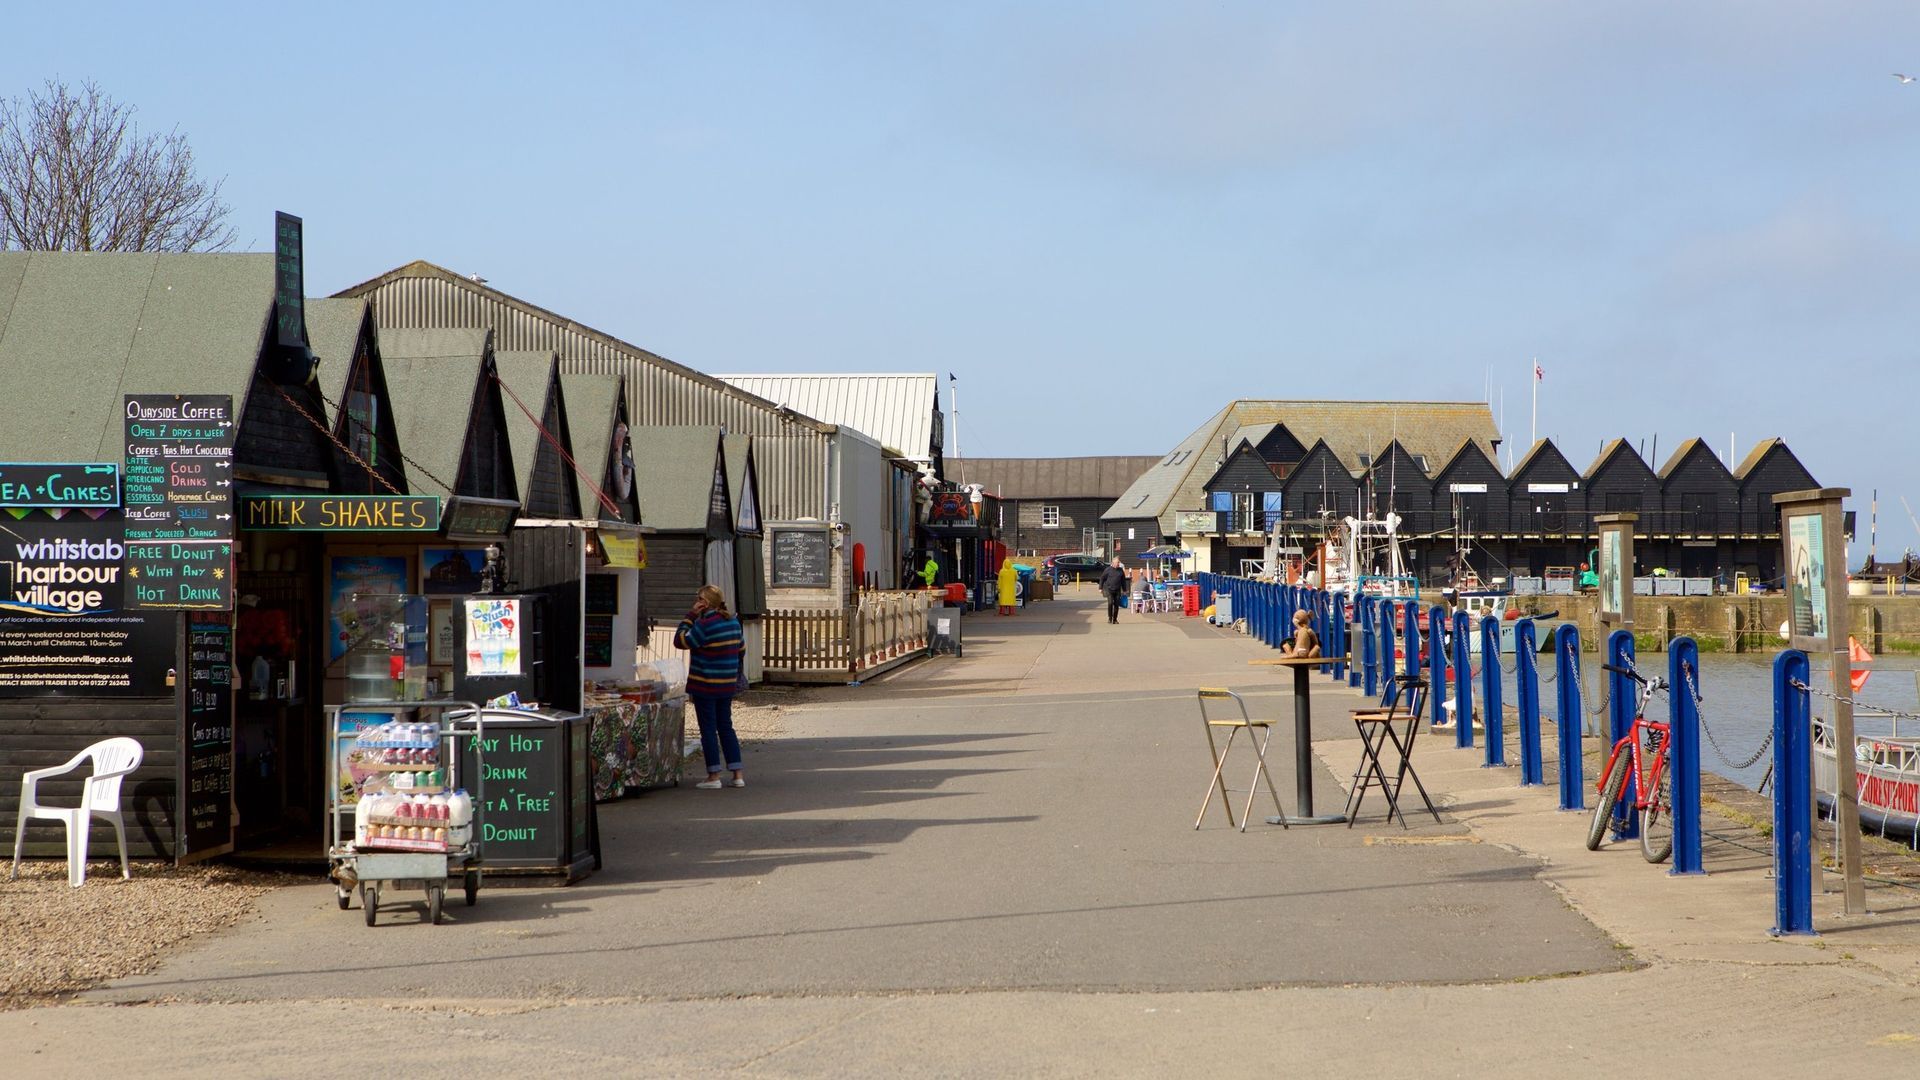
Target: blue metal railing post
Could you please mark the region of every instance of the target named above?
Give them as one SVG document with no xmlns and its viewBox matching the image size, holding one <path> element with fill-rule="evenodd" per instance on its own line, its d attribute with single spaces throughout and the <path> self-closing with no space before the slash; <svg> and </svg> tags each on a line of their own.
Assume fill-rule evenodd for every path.
<svg viewBox="0 0 1920 1080">
<path fill-rule="evenodd" d="M 1578 661 L 1580 642 L 1578 629 L 1573 623 L 1562 623 L 1555 631 L 1556 688 L 1558 692 L 1559 774 L 1559 805 L 1562 810 L 1584 810 L 1582 743 L 1583 712 Z"/>
<path fill-rule="evenodd" d="M 1492 767 L 1505 766 L 1504 739 L 1504 720 L 1502 696 L 1502 674 L 1500 644 L 1501 632 L 1500 619 L 1492 615 L 1482 616 L 1479 629 L 1480 636 L 1481 686 L 1485 719 L 1486 749 L 1485 766 Z"/>
<path fill-rule="evenodd" d="M 1271 647 L 1277 647 L 1279 642 L 1276 631 L 1276 624 L 1280 611 L 1278 589 L 1270 584 L 1262 587 L 1263 597 L 1262 642 Z"/>
<path fill-rule="evenodd" d="M 1813 872 L 1811 733 L 1810 701 L 1806 689 L 1811 669 L 1805 652 L 1787 649 L 1778 655 L 1774 664 L 1774 858 L 1776 905 L 1775 935 L 1815 935 L 1812 910 Z"/>
<path fill-rule="evenodd" d="M 1448 680 L 1446 676 L 1446 627 L 1444 611 L 1439 605 L 1432 605 L 1427 612 L 1427 638 L 1425 644 L 1429 686 L 1428 696 L 1432 705 L 1429 715 L 1429 727 L 1444 722 L 1441 705 L 1448 692 Z"/>
<path fill-rule="evenodd" d="M 1630 734 L 1637 697 L 1637 685 L 1627 676 L 1609 671 L 1605 673 L 1609 721 L 1603 757 L 1615 744 Z M 1630 768 L 1622 795 L 1612 811 L 1614 835 L 1623 840 L 1634 840 L 1639 838 L 1639 817 L 1634 807 L 1639 800 L 1639 777 Z M 1609 634 L 1606 649 L 1607 663 L 1617 667 L 1631 667 L 1635 659 L 1635 645 L 1632 631 L 1617 628 Z"/>
<path fill-rule="evenodd" d="M 1518 717 L 1522 786 L 1541 786 L 1544 782 L 1541 716 L 1537 662 L 1536 623 L 1530 618 L 1522 618 L 1516 622 L 1513 632 L 1516 662 L 1516 703 Z"/>
<path fill-rule="evenodd" d="M 1417 601 L 1408 601 L 1402 606 L 1404 629 L 1403 650 L 1404 654 L 1403 669 L 1405 674 L 1417 676 L 1421 673 L 1420 651 L 1421 647 L 1421 635 Z M 1425 707 L 1423 700 L 1421 710 L 1414 713 L 1415 719 L 1420 719 Z"/>
<path fill-rule="evenodd" d="M 1473 698 L 1471 664 L 1471 636 L 1470 619 L 1465 609 L 1454 612 L 1452 634 L 1453 644 L 1452 648 L 1454 707 L 1454 721 L 1456 725 L 1456 747 L 1469 748 L 1474 745 L 1473 724 Z"/>
<path fill-rule="evenodd" d="M 1376 627 L 1379 639 L 1378 645 L 1379 665 L 1382 671 L 1379 686 L 1382 706 L 1390 705 L 1396 699 L 1394 678 L 1399 673 L 1394 655 L 1396 638 L 1395 611 L 1390 600 L 1380 599 L 1376 608 Z"/>
<path fill-rule="evenodd" d="M 1701 827 L 1701 770 L 1698 703 L 1693 692 L 1699 688 L 1698 644 L 1689 636 L 1681 636 L 1669 644 L 1669 729 L 1670 810 L 1674 836 L 1671 874 L 1704 874 Z"/>
<path fill-rule="evenodd" d="M 1346 669 L 1346 683 L 1351 688 L 1359 688 L 1362 684 L 1362 671 L 1360 663 L 1352 661 L 1353 639 L 1357 631 L 1363 639 L 1365 630 L 1357 625 L 1365 619 L 1365 599 L 1354 592 L 1336 597 L 1336 612 L 1342 627 L 1342 653 L 1351 657 Z M 1352 614 L 1347 614 L 1350 605 Z"/>
<path fill-rule="evenodd" d="M 1378 660 L 1379 656 L 1378 609 L 1365 596 L 1356 598 L 1356 615 L 1360 621 L 1362 654 L 1361 685 L 1364 694 L 1371 697 L 1378 693 Z"/>
</svg>

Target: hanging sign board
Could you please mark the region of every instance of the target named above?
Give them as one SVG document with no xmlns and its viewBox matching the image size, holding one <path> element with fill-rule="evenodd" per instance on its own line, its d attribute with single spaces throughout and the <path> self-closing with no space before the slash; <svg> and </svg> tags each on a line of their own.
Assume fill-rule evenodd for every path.
<svg viewBox="0 0 1920 1080">
<path fill-rule="evenodd" d="M 275 244 L 276 252 L 275 275 L 275 344 L 287 348 L 296 348 L 305 344 L 304 307 L 303 222 L 301 218 L 282 212 L 275 212 Z"/>
<path fill-rule="evenodd" d="M 646 569 L 646 550 L 644 539 L 637 534 L 623 533 L 607 529 L 598 530 L 598 538 L 605 556 L 605 562 L 610 567 L 637 569 Z"/>
<path fill-rule="evenodd" d="M 180 781 L 182 852 L 190 861 L 231 850 L 234 738 L 232 679 L 233 664 L 231 616 L 226 612 L 194 612 L 187 615 L 185 701 L 182 776 Z"/>
<path fill-rule="evenodd" d="M 790 529 L 774 528 L 772 532 L 772 559 L 771 584 L 775 587 L 801 587 L 824 588 L 831 585 L 831 545 L 827 529 Z"/>
<path fill-rule="evenodd" d="M 437 533 L 441 523 L 441 506 L 438 496 L 354 495 L 313 495 L 247 495 L 241 500 L 240 519 L 242 530 L 274 532 L 304 531 L 346 533 L 377 532 Z"/>
<path fill-rule="evenodd" d="M 1208 534 L 1216 531 L 1216 511 L 1183 511 L 1176 513 L 1176 532 L 1184 534 Z"/>
<path fill-rule="evenodd" d="M 231 540 L 233 533 L 232 463 L 235 434 L 231 397 L 227 395 L 125 395 L 124 526 L 126 539 L 146 541 L 214 542 Z"/>
<path fill-rule="evenodd" d="M 233 604 L 232 544 L 225 542 L 146 542 L 129 540 L 126 544 L 126 601 L 129 608 L 232 610 Z"/>
<path fill-rule="evenodd" d="M 0 508 L 113 508 L 120 506 L 119 465 L 107 463 L 0 463 Z"/>
</svg>

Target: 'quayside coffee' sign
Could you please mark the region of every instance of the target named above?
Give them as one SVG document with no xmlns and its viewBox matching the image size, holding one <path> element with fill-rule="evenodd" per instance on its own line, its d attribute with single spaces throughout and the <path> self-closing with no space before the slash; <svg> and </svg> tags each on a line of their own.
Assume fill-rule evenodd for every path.
<svg viewBox="0 0 1920 1080">
<path fill-rule="evenodd" d="M 229 610 L 233 605 L 232 553 L 233 521 L 232 471 L 235 430 L 230 395 L 141 394 L 125 396 L 125 506 L 122 523 L 126 545 L 127 606 L 135 608 Z"/>
</svg>

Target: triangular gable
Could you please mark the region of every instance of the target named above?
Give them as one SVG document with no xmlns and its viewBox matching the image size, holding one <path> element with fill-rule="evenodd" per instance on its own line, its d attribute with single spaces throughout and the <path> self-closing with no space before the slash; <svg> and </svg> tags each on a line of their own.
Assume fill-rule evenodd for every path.
<svg viewBox="0 0 1920 1080">
<path fill-rule="evenodd" d="M 761 530 L 761 516 L 758 499 L 757 466 L 753 436 L 729 434 L 722 439 L 726 456 L 730 494 L 733 506 L 733 531 L 743 534 L 758 534 Z"/>
<path fill-rule="evenodd" d="M 1662 481 L 1670 483 L 1677 475 L 1697 479 L 1700 472 L 1705 471 L 1711 480 L 1730 483 L 1733 479 L 1733 474 L 1705 440 L 1696 437 L 1688 439 L 1680 445 L 1658 473 Z"/>
<path fill-rule="evenodd" d="M 1375 487 L 1382 489 L 1389 483 L 1399 485 L 1406 481 L 1413 481 L 1407 487 L 1426 487 L 1431 477 L 1419 460 L 1396 439 L 1391 441 L 1371 458 L 1365 474 L 1372 478 Z"/>
<path fill-rule="evenodd" d="M 503 407 L 506 413 L 516 480 L 523 494 L 528 517 L 552 520 L 578 520 L 581 516 L 580 496 L 568 460 L 575 457 L 566 404 L 559 376 L 557 357 L 552 351 L 501 351 L 494 356 L 502 379 Z"/>
<path fill-rule="evenodd" d="M 1434 475 L 1434 490 L 1442 494 L 1448 490 L 1445 485 L 1465 476 L 1472 476 L 1471 482 L 1498 481 L 1503 488 L 1506 480 L 1498 465 L 1476 441 L 1466 439 Z"/>
<path fill-rule="evenodd" d="M 1800 487 L 1780 487 L 1782 491 L 1811 489 L 1820 486 L 1809 471 L 1781 438 L 1766 439 L 1756 445 L 1734 472 L 1735 478 L 1745 486 L 1749 479 L 1759 474 L 1772 474 L 1776 476 L 1783 472 L 1796 477 L 1796 481 L 1805 481 Z M 1782 457 L 1788 460 L 1785 464 L 1778 461 Z"/>
<path fill-rule="evenodd" d="M 1223 478 L 1235 471 L 1237 465 L 1252 463 L 1262 472 L 1270 475 L 1255 446 L 1243 438 L 1238 445 L 1212 474 L 1202 486 L 1206 491 L 1212 491 L 1224 482 Z"/>
<path fill-rule="evenodd" d="M 338 453 L 338 491 L 379 495 L 392 490 L 408 492 L 393 404 L 384 369 L 378 355 L 370 314 L 361 302 L 308 299 L 307 312 L 317 354 L 321 357 L 321 390 L 333 409 L 333 434 L 347 449 Z M 350 308 L 340 326 L 329 325 L 336 305 Z"/>
<path fill-rule="evenodd" d="M 1577 489 L 1581 478 L 1579 473 L 1568 460 L 1549 439 L 1540 439 L 1527 453 L 1509 477 L 1509 485 L 1516 495 L 1524 493 L 1526 483 L 1568 483 L 1570 490 Z"/>
<path fill-rule="evenodd" d="M 1318 491 L 1324 489 L 1330 494 L 1348 492 L 1355 484 L 1355 477 L 1324 440 L 1318 440 L 1283 482 L 1285 491 L 1290 495 L 1296 492 L 1309 490 Z"/>
<path fill-rule="evenodd" d="M 1300 461 L 1309 450 L 1283 423 L 1274 423 L 1255 447 L 1262 460 L 1270 465 L 1290 466 Z"/>
<path fill-rule="evenodd" d="M 713 473 L 713 481 L 709 507 L 708 530 L 711 535 L 730 535 L 735 529 L 730 490 L 727 476 L 725 455 L 723 447 L 716 456 Z"/>
</svg>

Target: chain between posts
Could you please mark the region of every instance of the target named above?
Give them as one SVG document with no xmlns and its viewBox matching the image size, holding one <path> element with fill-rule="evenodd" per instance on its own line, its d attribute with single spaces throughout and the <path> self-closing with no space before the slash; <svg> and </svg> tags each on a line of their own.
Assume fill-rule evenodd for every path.
<svg viewBox="0 0 1920 1080">
<path fill-rule="evenodd" d="M 1747 769 L 1756 763 L 1771 747 L 1773 740 L 1773 729 L 1769 727 L 1760 745 L 1753 754 L 1738 763 L 1722 747 L 1704 710 L 1699 710 L 1698 706 L 1703 699 L 1698 689 L 1692 666 L 1683 664 L 1682 669 L 1688 693 L 1692 695 L 1700 721 L 1700 725 L 1713 749 L 1723 762 L 1736 771 Z"/>
<path fill-rule="evenodd" d="M 1835 694 L 1794 679 L 1789 685 L 1818 697 L 1857 708 L 1868 710 L 1875 715 L 1883 715 L 1898 720 L 1920 721 L 1920 714 L 1913 713 L 1862 703 L 1851 697 Z"/>
</svg>

